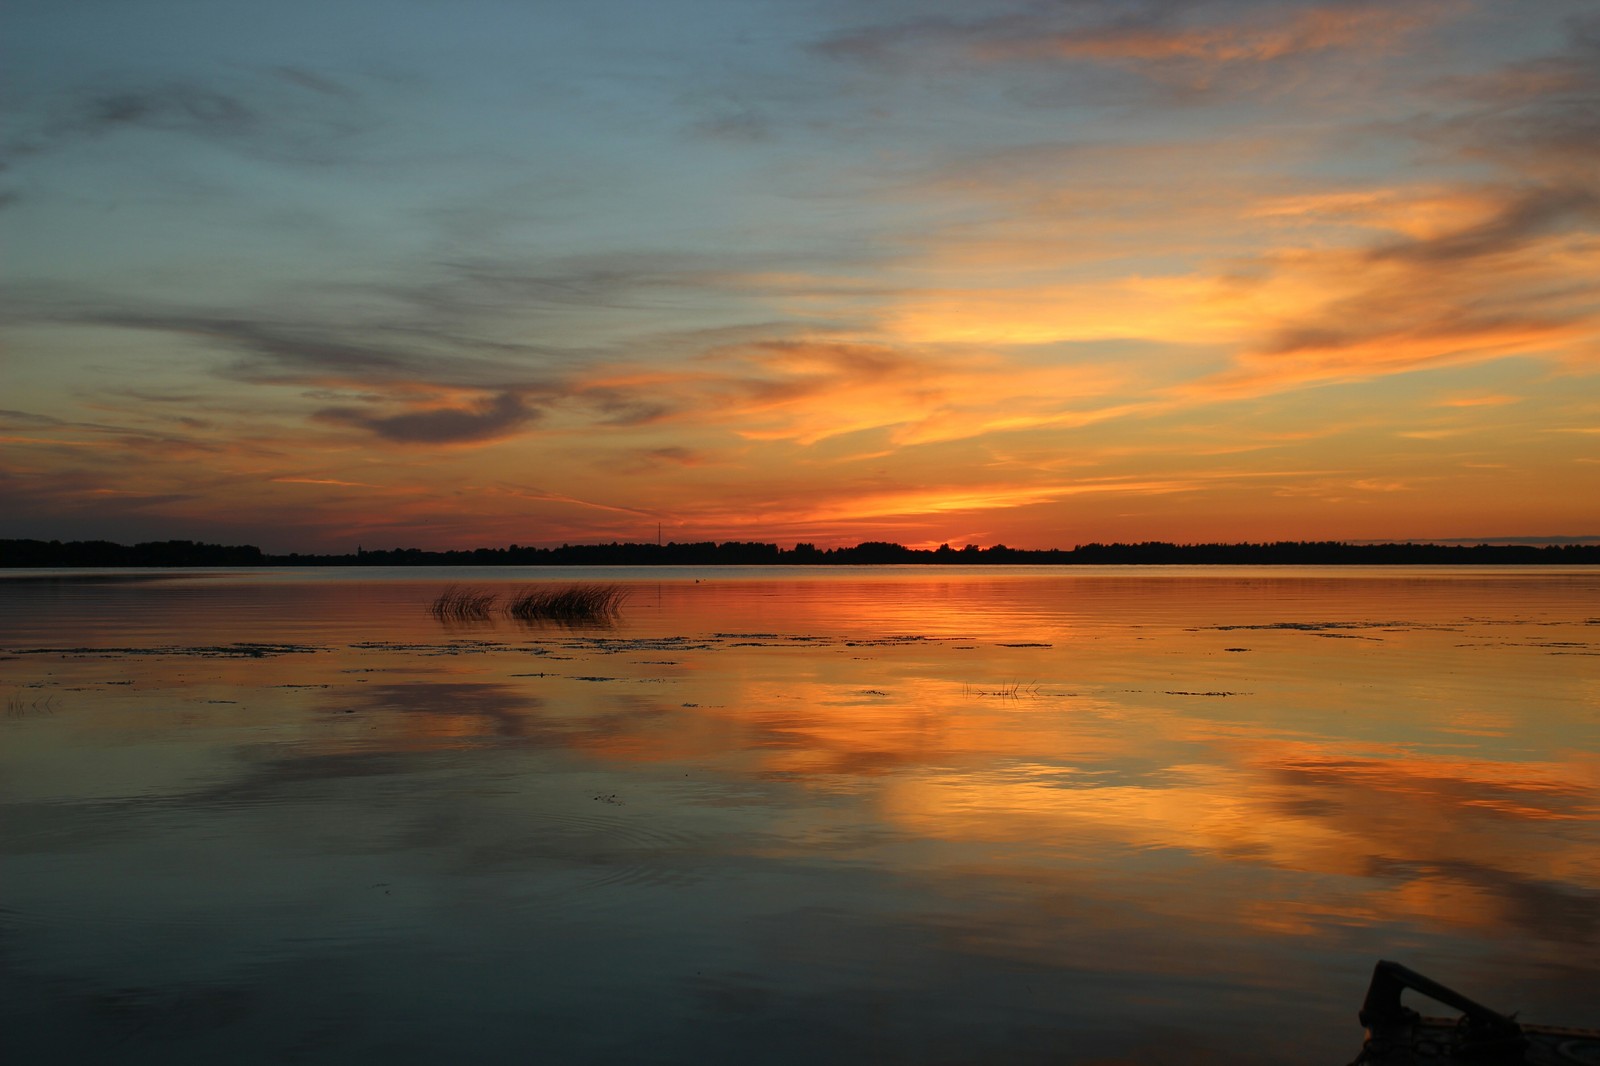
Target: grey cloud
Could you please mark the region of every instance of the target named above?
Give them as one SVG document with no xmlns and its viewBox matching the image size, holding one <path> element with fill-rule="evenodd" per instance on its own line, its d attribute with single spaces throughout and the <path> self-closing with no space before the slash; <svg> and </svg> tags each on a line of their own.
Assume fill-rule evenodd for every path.
<svg viewBox="0 0 1600 1066">
<path fill-rule="evenodd" d="M 1035 36 L 1083 27 L 1115 25 L 1165 24 L 1180 10 L 1199 6 L 1206 0 L 1124 0 L 1110 4 L 1103 0 L 1058 0 L 1052 3 L 1022 0 L 984 5 L 982 14 L 974 15 L 974 4 L 957 2 L 939 4 L 936 0 L 922 0 L 908 5 L 878 4 L 883 14 L 831 34 L 813 43 L 812 50 L 829 57 L 879 61 L 905 48 L 929 47 L 961 47 L 998 38 Z M 850 6 L 854 15 L 875 5 L 856 3 Z"/>
<path fill-rule="evenodd" d="M 1124 4 L 1085 0 L 1053 4 L 1023 3 L 976 18 L 960 13 L 925 16 L 854 27 L 816 42 L 814 50 L 825 57 L 881 66 L 921 66 L 943 78 L 954 65 L 981 69 L 986 80 L 1006 69 L 1008 98 L 1030 106 L 1101 104 L 1117 108 L 1157 99 L 1164 105 L 1253 98 L 1265 91 L 1290 92 L 1305 82 L 1309 63 L 1330 55 L 1365 54 L 1437 17 L 1445 9 L 1439 2 L 1397 6 L 1362 0 L 1307 0 L 1282 4 L 1264 0 L 1133 0 Z M 1350 76 L 1344 66 L 1327 67 L 1327 78 L 1341 83 Z"/>
<path fill-rule="evenodd" d="M 1471 308 L 1472 294 L 1461 294 L 1425 315 L 1414 310 L 1402 299 L 1383 292 L 1371 292 L 1321 308 L 1314 321 L 1289 326 L 1269 336 L 1259 350 L 1266 355 L 1280 355 L 1359 348 L 1379 341 L 1390 342 L 1427 343 L 1436 348 L 1439 359 L 1456 352 L 1464 345 L 1488 343 L 1501 334 L 1541 334 L 1575 321 L 1580 315 L 1555 308 L 1536 308 L 1528 312 L 1488 309 L 1474 313 Z"/>
<path fill-rule="evenodd" d="M 649 450 L 645 452 L 643 458 L 648 461 L 660 463 L 668 463 L 683 466 L 696 466 L 704 462 L 704 456 L 688 448 L 677 446 L 669 446 Z"/>
<path fill-rule="evenodd" d="M 399 330 L 411 344 L 406 347 L 345 339 L 354 328 L 333 328 L 318 324 L 292 326 L 248 317 L 184 312 L 156 313 L 70 309 L 39 316 L 52 320 L 136 329 L 207 338 L 241 354 L 226 373 L 235 378 L 256 383 L 323 383 L 329 378 L 375 386 L 422 381 L 443 386 L 475 388 L 505 388 L 515 381 L 523 392 L 549 388 L 545 380 L 531 380 L 528 369 L 503 359 L 439 352 L 437 348 L 472 343 L 502 355 L 547 355 L 551 349 L 466 342 L 423 325 Z M 363 338 L 384 332 L 381 328 L 360 329 Z"/>
<path fill-rule="evenodd" d="M 1524 116 L 1524 121 L 1505 131 L 1507 144 L 1592 165 L 1600 161 L 1600 87 L 1585 100 L 1548 100 L 1536 115 Z"/>
<path fill-rule="evenodd" d="M 0 423 L 23 426 L 31 428 L 56 427 L 69 425 L 70 424 L 57 417 L 16 410 L 0 409 Z"/>
<path fill-rule="evenodd" d="M 675 309 L 716 300 L 724 332 L 760 332 L 767 323 L 735 323 L 741 308 L 775 290 L 768 273 L 807 269 L 809 257 L 742 249 L 718 254 L 652 250 L 528 259 L 456 258 L 427 263 L 404 282 L 347 284 L 312 296 L 313 307 L 341 294 L 365 310 L 360 317 L 332 323 L 317 311 L 296 318 L 293 290 L 250 306 L 210 308 L 161 307 L 116 294 L 37 282 L 11 286 L 5 294 L 3 317 L 16 322 L 50 322 L 119 327 L 203 338 L 240 354 L 228 374 L 251 382 L 323 384 L 327 376 L 378 385 L 403 380 L 466 387 L 548 391 L 557 378 L 599 360 L 628 358 L 628 351 L 609 337 L 600 345 L 542 343 L 538 338 L 553 330 L 587 330 L 592 323 L 613 336 L 619 323 L 651 331 L 642 341 L 658 352 L 698 339 L 713 341 L 703 328 L 696 339 L 659 331 L 659 316 L 574 318 L 571 309 L 633 313 Z"/>
<path fill-rule="evenodd" d="M 584 389 L 581 393 L 582 398 L 601 414 L 603 424 L 615 426 L 637 426 L 659 421 L 675 413 L 677 409 L 657 396 L 641 397 L 628 390 L 608 387 Z"/>
<path fill-rule="evenodd" d="M 460 444 L 490 441 L 510 436 L 539 420 L 548 406 L 558 402 L 585 410 L 596 425 L 622 427 L 652 424 L 679 412 L 674 399 L 657 386 L 584 385 L 584 362 L 627 355 L 617 350 L 589 351 L 498 343 L 448 333 L 448 320 L 471 305 L 473 298 L 454 293 L 441 298 L 447 306 L 425 317 L 431 324 L 384 328 L 314 323 L 287 324 L 240 314 L 213 314 L 183 310 L 143 312 L 113 305 L 112 299 L 36 292 L 15 302 L 17 320 L 87 324 L 200 338 L 237 357 L 218 369 L 224 376 L 251 384 L 304 386 L 301 396 L 320 405 L 312 417 L 325 424 L 357 428 L 383 440 L 403 444 Z M 652 352 L 701 351 L 709 339 L 699 335 L 686 339 L 655 335 L 649 342 Z M 524 280 L 509 272 L 485 271 L 479 284 L 510 299 Z M 186 403 L 190 397 L 119 389 L 111 393 L 156 403 Z M 597 269 L 576 275 L 601 290 L 618 276 Z M 463 390 L 482 398 L 477 402 L 448 401 L 436 406 L 429 399 Z M 396 344 L 383 344 L 385 332 L 394 336 Z"/>
<path fill-rule="evenodd" d="M 123 450 L 130 453 L 149 454 L 216 450 L 216 445 L 190 438 L 178 437 L 162 432 L 153 432 L 133 426 L 78 420 L 70 421 L 55 417 L 13 410 L 0 410 L 0 428 L 28 431 L 58 430 L 115 442 Z M 179 419 L 180 422 L 194 422 L 194 419 Z"/>
<path fill-rule="evenodd" d="M 581 349 L 502 340 L 485 330 L 536 332 L 544 304 L 566 322 L 568 307 L 647 309 L 672 301 L 676 292 L 722 295 L 729 319 L 753 286 L 751 274 L 771 269 L 776 258 L 757 251 L 723 255 L 641 252 L 558 258 L 527 264 L 487 259 L 443 263 L 414 285 L 354 286 L 362 318 L 332 324 L 315 311 L 295 321 L 289 296 L 254 307 L 212 309 L 137 305 L 128 296 L 41 284 L 14 287 L 6 301 L 12 321 L 90 325 L 192 338 L 227 357 L 215 370 L 228 379 L 258 385 L 299 386 L 322 423 L 357 428 L 389 442 L 427 444 L 484 442 L 506 437 L 534 423 L 552 403 L 580 410 L 598 427 L 649 425 L 680 414 L 686 403 L 682 390 L 650 384 L 613 384 L 592 375 L 595 365 L 631 365 L 703 355 L 708 347 L 791 332 L 790 324 L 761 322 L 682 332 L 653 330 L 626 342 Z M 877 375 L 888 372 L 875 352 L 829 348 L 824 374 Z M 183 403 L 186 396 L 150 395 L 151 402 Z M 481 402 L 443 399 L 462 390 Z M 781 355 L 782 342 L 768 342 L 766 354 Z M 188 412 L 211 417 L 216 402 L 208 401 L 206 411 Z M 658 319 L 640 319 L 639 326 L 659 325 Z"/>
<path fill-rule="evenodd" d="M 1425 263 L 1443 263 L 1477 258 L 1521 248 L 1534 239 L 1576 225 L 1600 221 L 1600 192 L 1578 188 L 1539 188 L 1517 194 L 1493 217 L 1482 223 L 1436 237 L 1408 241 L 1376 249 L 1370 255 L 1375 260 L 1394 259 Z"/>
<path fill-rule="evenodd" d="M 828 35 L 813 44 L 812 50 L 829 58 L 868 61 L 883 61 L 906 49 L 921 47 L 952 48 L 1012 35 L 1057 31 L 1073 24 L 1072 13 L 1094 5 L 1081 2 L 1066 2 L 1048 8 L 1020 3 L 1010 11 L 978 17 L 937 14 L 860 25 Z M 1129 4 L 1130 18 L 1151 7 L 1160 8 L 1168 5 Z"/>
<path fill-rule="evenodd" d="M 601 421 L 603 425 L 622 427 L 640 426 L 658 422 L 678 413 L 678 408 L 672 405 L 645 401 L 632 401 L 630 402 L 609 404 L 601 409 L 607 413 Z"/>
<path fill-rule="evenodd" d="M 153 128 L 234 132 L 247 130 L 259 120 L 255 112 L 234 97 L 201 87 L 178 85 L 155 90 L 111 93 L 91 98 L 86 103 L 79 120 L 89 133 L 124 124 L 149 126 Z"/>
<path fill-rule="evenodd" d="M 1518 170 L 1553 171 L 1582 184 L 1596 185 L 1600 158 L 1600 15 L 1570 20 L 1566 45 L 1554 53 L 1514 63 L 1481 75 L 1448 79 L 1437 86 L 1443 95 L 1472 104 L 1463 112 L 1421 127 L 1422 136 L 1459 145 L 1469 154 L 1491 158 Z"/>
<path fill-rule="evenodd" d="M 694 123 L 690 128 L 694 133 L 719 140 L 738 142 L 759 142 L 771 140 L 773 136 L 773 125 L 768 117 L 757 111 L 746 109 L 712 116 Z"/>
<path fill-rule="evenodd" d="M 896 48 L 922 40 L 937 39 L 961 32 L 962 26 L 949 20 L 929 18 L 922 18 L 903 22 L 856 27 L 831 34 L 814 42 L 812 50 L 829 58 L 877 61 L 885 59 Z"/>
<path fill-rule="evenodd" d="M 926 369 L 922 363 L 905 352 L 883 346 L 840 342 L 766 340 L 749 346 L 752 352 L 769 357 L 781 357 L 798 354 L 827 368 L 830 373 L 861 380 L 876 380 L 906 374 L 921 374 Z"/>
<path fill-rule="evenodd" d="M 111 394 L 130 398 L 146 404 L 177 404 L 192 406 L 203 402 L 207 398 L 196 392 L 165 392 L 146 389 L 130 388 L 111 389 Z"/>
<path fill-rule="evenodd" d="M 10 144 L 10 152 L 20 155 L 36 154 L 66 141 L 104 136 L 118 129 L 135 127 L 205 136 L 234 136 L 255 130 L 261 120 L 257 112 L 235 96 L 196 85 L 170 84 L 163 86 L 86 91 L 73 98 L 52 117 Z"/>
<path fill-rule="evenodd" d="M 972 18 L 966 6 L 956 14 L 927 16 L 858 26 L 823 38 L 812 46 L 815 51 L 836 58 L 881 60 L 903 49 L 918 48 L 975 52 L 991 49 L 1008 52 L 1017 47 L 1049 42 L 1108 43 L 1187 29 L 1255 25 L 1268 16 L 1280 17 L 1321 7 L 1356 9 L 1372 5 L 1308 0 L 1298 3 L 1276 3 L 1269 0 L 1222 2 L 1215 0 L 1132 0 L 1113 4 L 1100 0 L 1065 0 L 1051 4 L 1014 2 L 1008 10 Z"/>
<path fill-rule="evenodd" d="M 356 99 L 360 95 L 344 84 L 317 72 L 294 66 L 282 66 L 275 69 L 274 73 L 283 80 L 301 88 L 325 95 L 346 99 Z"/>
<path fill-rule="evenodd" d="M 40 98 L 14 107 L 13 134 L 5 143 L 5 155 L 24 157 L 49 152 L 76 142 L 95 140 L 122 131 L 142 131 L 174 134 L 226 144 L 243 153 L 276 161 L 321 164 L 349 158 L 360 134 L 376 125 L 378 120 L 357 94 L 319 75 L 297 68 L 283 68 L 271 76 L 237 77 L 223 87 L 191 82 L 92 84 L 55 98 Z"/>
<path fill-rule="evenodd" d="M 87 313 L 77 319 L 94 324 L 212 338 L 261 358 L 246 361 L 238 368 L 242 376 L 270 375 L 276 370 L 335 372 L 354 375 L 398 376 L 421 362 L 417 357 L 399 354 L 389 349 L 337 341 L 306 331 L 297 331 L 243 318 L 181 314 L 142 314 L 116 311 Z"/>
<path fill-rule="evenodd" d="M 328 408 L 318 412 L 315 417 L 324 422 L 354 426 L 365 429 L 386 440 L 407 444 L 435 444 L 484 442 L 508 436 L 541 416 L 541 412 L 527 407 L 521 397 L 508 392 L 503 392 L 469 408 L 448 407 L 409 411 L 393 415 L 377 415 L 349 407 Z"/>
<path fill-rule="evenodd" d="M 338 395 L 347 401 L 314 412 L 318 422 L 361 429 L 383 440 L 401 444 L 459 444 L 487 442 L 509 436 L 542 417 L 542 411 L 527 402 L 532 395 L 551 397 L 562 393 L 559 383 L 531 376 L 526 368 L 501 360 L 435 353 L 346 340 L 322 327 L 290 327 L 239 317 L 176 313 L 144 315 L 120 310 L 57 314 L 57 319 L 210 338 L 243 354 L 226 372 L 239 380 L 268 384 L 327 384 L 331 381 L 370 388 L 374 407 L 349 406 L 350 394 L 322 391 L 318 399 Z M 485 398 L 471 405 L 425 406 L 414 403 L 419 392 L 464 388 L 480 390 Z M 397 395 L 402 409 L 375 406 Z M 626 402 L 620 397 L 613 401 L 614 411 L 623 412 Z M 415 331 L 423 343 L 435 338 L 425 331 Z"/>
<path fill-rule="evenodd" d="M 592 255 L 560 257 L 533 264 L 482 259 L 459 259 L 439 264 L 440 276 L 431 282 L 392 290 L 397 297 L 449 314 L 475 314 L 487 307 L 574 306 L 631 309 L 657 307 L 669 292 L 739 291 L 730 280 L 747 272 L 794 267 L 794 257 L 746 251 L 713 255 L 668 251 L 639 250 Z"/>
</svg>

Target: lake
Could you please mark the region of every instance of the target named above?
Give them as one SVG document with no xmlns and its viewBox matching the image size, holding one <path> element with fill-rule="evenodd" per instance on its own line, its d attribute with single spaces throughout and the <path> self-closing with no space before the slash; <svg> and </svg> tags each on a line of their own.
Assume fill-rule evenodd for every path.
<svg viewBox="0 0 1600 1066">
<path fill-rule="evenodd" d="M 1349 1063 L 1362 1044 L 1356 1013 L 1374 962 L 1391 957 L 1527 1021 L 1600 1025 L 1600 568 L 886 568 L 320 570 L 0 572 L 0 1043 L 14 1063 Z M 568 580 L 618 582 L 628 596 L 614 625 L 436 621 L 427 607 L 451 583 L 500 593 Z"/>
</svg>

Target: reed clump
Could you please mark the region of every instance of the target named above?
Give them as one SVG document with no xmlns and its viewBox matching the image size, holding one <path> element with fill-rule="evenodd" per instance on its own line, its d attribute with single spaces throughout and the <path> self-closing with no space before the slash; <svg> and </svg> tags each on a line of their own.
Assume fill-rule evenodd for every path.
<svg viewBox="0 0 1600 1066">
<path fill-rule="evenodd" d="M 625 591 L 621 586 L 601 584 L 576 584 L 576 585 L 528 588 L 512 596 L 501 606 L 498 593 L 451 585 L 429 605 L 429 613 L 439 621 L 449 623 L 489 621 L 499 613 L 523 622 L 548 621 L 571 623 L 595 622 L 608 623 L 615 619 L 625 598 Z"/>
<path fill-rule="evenodd" d="M 529 588 L 513 597 L 504 609 L 506 614 L 521 621 L 606 622 L 616 617 L 625 598 L 625 591 L 620 586 L 601 584 L 579 584 L 552 588 Z"/>
<path fill-rule="evenodd" d="M 485 621 L 490 619 L 498 596 L 494 592 L 450 586 L 430 605 L 429 612 L 438 620 L 444 622 Z"/>
</svg>

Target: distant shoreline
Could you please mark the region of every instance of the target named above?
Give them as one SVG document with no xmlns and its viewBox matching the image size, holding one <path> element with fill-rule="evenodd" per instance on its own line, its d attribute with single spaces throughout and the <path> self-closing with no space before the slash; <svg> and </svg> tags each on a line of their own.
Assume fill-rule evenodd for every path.
<svg viewBox="0 0 1600 1066">
<path fill-rule="evenodd" d="M 123 545 L 105 541 L 55 541 L 0 539 L 0 568 L 224 567 L 351 566 L 569 566 L 932 565 L 1581 565 L 1600 564 L 1600 544 L 1562 544 L 1558 545 L 1304 542 L 1174 544 L 1165 542 L 1086 544 L 1070 549 L 1013 549 L 1006 546 L 916 549 L 885 542 L 866 542 L 852 547 L 821 549 L 802 543 L 785 550 L 774 544 L 735 541 L 655 544 L 621 543 L 435 551 L 407 548 L 339 554 L 299 553 L 269 554 L 254 546 L 168 541 Z"/>
</svg>

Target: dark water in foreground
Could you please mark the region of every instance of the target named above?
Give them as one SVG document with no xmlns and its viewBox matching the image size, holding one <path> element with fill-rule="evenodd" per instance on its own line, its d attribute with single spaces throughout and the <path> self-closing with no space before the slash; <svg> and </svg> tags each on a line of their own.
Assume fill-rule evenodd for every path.
<svg viewBox="0 0 1600 1066">
<path fill-rule="evenodd" d="M 1105 569 L 1076 570 L 259 572 L 113 581 L 106 573 L 0 582 L 0 1053 L 15 1063 L 519 1062 L 714 1063 L 1348 1063 L 1361 1045 L 1355 1014 L 1374 960 L 1393 957 L 1529 1020 L 1597 1025 L 1600 999 L 1600 571 Z M 532 581 L 621 576 L 631 593 L 619 624 L 607 629 L 438 624 L 424 607 L 451 580 L 511 589 Z"/>
</svg>

